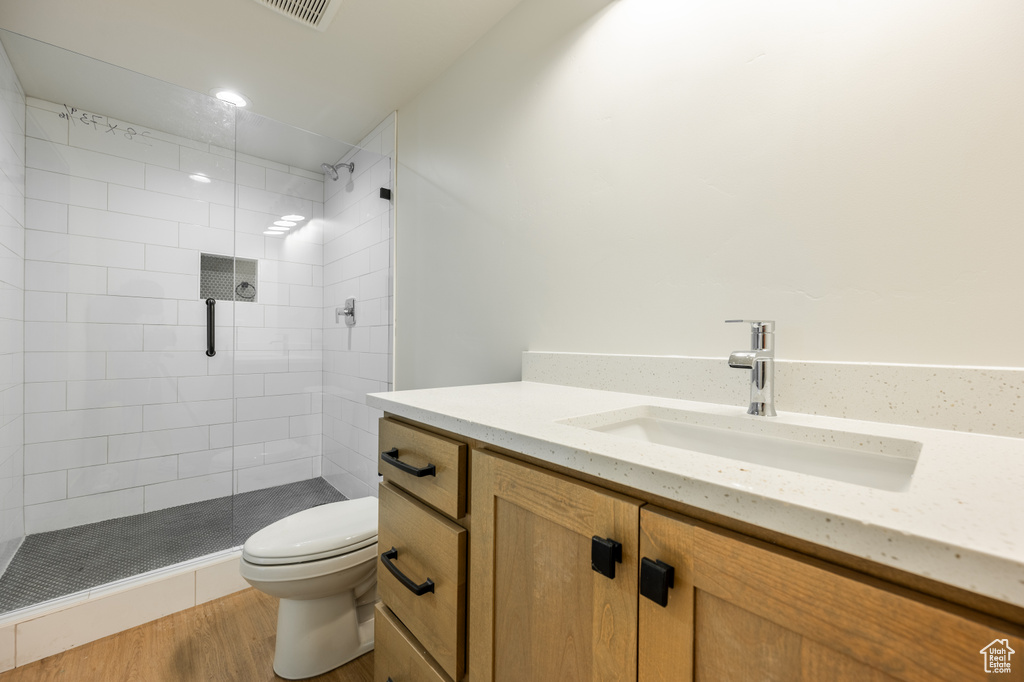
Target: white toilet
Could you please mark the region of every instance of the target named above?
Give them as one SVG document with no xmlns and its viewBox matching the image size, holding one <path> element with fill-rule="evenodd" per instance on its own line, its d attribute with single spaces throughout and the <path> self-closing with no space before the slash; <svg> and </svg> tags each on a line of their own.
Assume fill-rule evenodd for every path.
<svg viewBox="0 0 1024 682">
<path fill-rule="evenodd" d="M 373 606 L 376 599 L 377 525 L 377 498 L 367 497 L 313 507 L 276 522 L 255 533 L 244 544 L 240 570 L 242 577 L 255 588 L 280 599 L 273 671 L 285 679 L 302 679 L 327 672 L 373 649 Z"/>
</svg>

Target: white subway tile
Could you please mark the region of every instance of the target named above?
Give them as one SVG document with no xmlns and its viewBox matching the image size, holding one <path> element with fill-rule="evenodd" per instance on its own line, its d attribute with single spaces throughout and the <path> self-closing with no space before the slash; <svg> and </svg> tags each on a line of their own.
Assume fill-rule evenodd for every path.
<svg viewBox="0 0 1024 682">
<path fill-rule="evenodd" d="M 210 400 L 181 403 L 172 403 L 153 405 L 148 405 L 143 408 L 143 425 L 145 431 L 152 431 L 215 424 L 230 423 L 233 418 L 232 400 Z"/>
<path fill-rule="evenodd" d="M 25 506 L 25 534 L 45 532 L 116 518 L 143 513 L 143 497 L 141 487 L 85 497 L 73 498 L 35 505 Z M 35 624 L 38 620 L 27 622 Z"/>
<path fill-rule="evenodd" d="M 73 381 L 67 383 L 67 409 L 74 410 L 104 407 L 131 406 L 173 402 L 177 399 L 176 385 L 179 380 L 172 378 L 142 378 L 134 379 L 85 381 Z"/>
<path fill-rule="evenodd" d="M 25 412 L 54 412 L 66 409 L 66 382 L 45 382 L 43 383 L 24 383 L 24 390 L 25 394 L 24 407 Z"/>
<path fill-rule="evenodd" d="M 26 444 L 25 449 L 25 473 L 30 474 L 62 470 L 70 468 L 105 463 L 107 458 L 107 437 L 96 437 L 94 438 L 47 442 L 35 444 Z"/>
<path fill-rule="evenodd" d="M 288 370 L 291 372 L 318 372 L 323 370 L 322 350 L 302 351 L 293 350 L 288 352 Z"/>
<path fill-rule="evenodd" d="M 109 124 L 118 126 L 113 133 L 108 132 L 107 124 L 102 124 L 102 128 L 82 125 L 73 121 L 69 129 L 69 143 L 74 146 L 113 155 L 122 158 L 172 168 L 178 168 L 179 146 L 167 140 L 170 136 L 125 122 L 109 119 Z"/>
<path fill-rule="evenodd" d="M 113 379 L 155 377 L 195 376 L 207 374 L 208 360 L 204 353 L 192 351 L 192 352 L 107 352 L 106 378 Z M 102 376 L 86 378 L 105 378 Z"/>
<path fill-rule="evenodd" d="M 143 325 L 30 322 L 25 326 L 25 337 L 28 348 L 35 351 L 119 351 L 142 350 L 143 336 Z"/>
<path fill-rule="evenodd" d="M 122 462 L 91 467 L 71 469 L 67 475 L 67 487 L 68 497 L 78 497 L 135 487 L 177 479 L 177 456 L 166 456 Z"/>
<path fill-rule="evenodd" d="M 236 470 L 239 469 L 262 465 L 264 462 L 264 442 L 238 446 L 233 447 L 233 462 L 232 469 Z"/>
<path fill-rule="evenodd" d="M 277 260 L 271 260 L 260 264 L 260 277 L 261 281 L 308 286 L 312 285 L 313 265 L 309 264 L 288 262 Z"/>
<path fill-rule="evenodd" d="M 76 352 L 62 353 L 25 351 L 25 382 L 36 382 L 103 379 L 105 370 L 105 354 L 101 352 Z"/>
<path fill-rule="evenodd" d="M 235 493 L 242 493 L 312 478 L 312 459 L 308 458 L 254 467 L 235 471 Z"/>
<path fill-rule="evenodd" d="M 209 427 L 210 431 L 210 440 L 209 447 L 213 449 L 217 449 L 229 447 L 233 446 L 233 424 L 222 424 L 220 425 L 212 425 Z"/>
<path fill-rule="evenodd" d="M 235 255 L 242 258 L 261 259 L 265 257 L 265 238 L 261 235 L 253 235 L 235 232 Z"/>
<path fill-rule="evenodd" d="M 143 298 L 122 296 L 89 295 L 68 293 L 68 321 L 73 322 L 136 324 L 175 324 L 177 320 L 177 306 L 175 301 L 156 298 Z M 140 284 L 136 293 L 155 293 L 154 288 L 159 285 Z"/>
<path fill-rule="evenodd" d="M 374 353 L 390 353 L 390 326 L 386 325 L 370 327 L 370 351 Z"/>
<path fill-rule="evenodd" d="M 183 146 L 180 151 L 180 170 L 187 174 L 198 173 L 214 179 L 229 182 L 233 182 L 235 178 L 235 164 L 232 158 L 223 156 L 219 154 L 191 149 Z"/>
<path fill-rule="evenodd" d="M 108 294 L 118 296 L 144 296 L 152 298 L 183 300 L 194 300 L 198 298 L 199 286 L 198 275 L 177 274 L 165 272 L 154 272 L 146 270 L 130 270 L 111 268 L 108 271 Z M 175 305 L 175 317 L 177 309 Z"/>
<path fill-rule="evenodd" d="M 86 293 L 91 294 L 101 294 L 106 292 L 106 269 L 102 267 L 30 260 L 25 263 L 25 290 Z"/>
<path fill-rule="evenodd" d="M 275 260 L 319 266 L 323 264 L 323 247 L 319 244 L 306 242 L 288 237 L 282 238 L 267 238 L 266 243 L 266 257 Z"/>
<path fill-rule="evenodd" d="M 242 351 L 256 351 L 266 349 L 271 349 L 276 351 L 311 350 L 312 346 L 312 337 L 310 329 L 279 329 L 237 328 L 237 350 Z"/>
<path fill-rule="evenodd" d="M 269 464 L 306 458 L 319 457 L 321 453 L 319 434 L 305 436 L 293 437 L 277 441 L 271 441 L 264 444 L 264 462 Z"/>
<path fill-rule="evenodd" d="M 25 312 L 24 319 L 28 322 L 63 322 L 66 317 L 67 308 L 66 304 L 67 298 L 64 293 L 26 291 L 25 296 Z"/>
<path fill-rule="evenodd" d="M 287 438 L 289 431 L 289 419 L 284 417 L 259 421 L 243 422 L 235 422 L 234 427 L 234 446 L 239 446 Z"/>
<path fill-rule="evenodd" d="M 26 136 L 32 137 L 62 144 L 68 144 L 68 120 L 60 119 L 58 114 L 36 106 L 26 106 Z"/>
<path fill-rule="evenodd" d="M 184 377 L 178 379 L 178 400 L 182 402 L 218 400 L 233 398 L 233 377 L 229 375 L 224 376 Z"/>
<path fill-rule="evenodd" d="M 223 448 L 182 454 L 177 456 L 178 462 L 178 479 L 184 479 L 232 470 L 232 448 Z"/>
<path fill-rule="evenodd" d="M 322 390 L 322 372 L 316 371 L 314 372 L 291 372 L 279 374 L 268 374 L 265 378 L 265 392 L 267 396 L 316 392 Z"/>
<path fill-rule="evenodd" d="M 30 414 L 25 415 L 25 444 L 61 440 L 65 440 L 134 432 L 142 430 L 142 407 L 128 407 L 106 408 Z"/>
<path fill-rule="evenodd" d="M 146 512 L 182 505 L 214 498 L 230 496 L 232 492 L 232 472 L 227 472 L 219 473 L 156 484 L 145 487 L 145 508 Z"/>
<path fill-rule="evenodd" d="M 109 462 L 116 462 L 206 450 L 210 448 L 210 428 L 204 426 L 160 431 L 153 431 L 111 436 L 109 440 Z"/>
<path fill-rule="evenodd" d="M 239 185 L 261 189 L 266 189 L 266 170 L 264 167 L 240 161 L 236 162 L 237 176 L 237 180 Z"/>
<path fill-rule="evenodd" d="M 231 255 L 234 251 L 234 231 L 227 229 L 221 229 L 199 225 L 183 224 L 179 225 L 179 247 L 196 250 L 206 253 L 225 255 Z M 211 210 L 218 207 L 214 206 Z"/>
<path fill-rule="evenodd" d="M 218 204 L 210 204 L 210 219 L 209 226 L 215 229 L 226 230 L 234 232 L 235 228 L 235 215 L 236 209 L 230 206 L 226 206 Z"/>
<path fill-rule="evenodd" d="M 322 320 L 322 307 L 301 307 L 293 300 L 292 306 L 266 306 L 264 321 L 265 326 L 269 328 L 282 329 L 290 328 L 307 330 L 320 327 Z"/>
<path fill-rule="evenodd" d="M 236 308 L 235 322 L 237 326 L 244 327 L 263 327 L 265 323 L 264 312 L 264 305 L 260 303 L 249 303 L 243 304 L 239 303 Z M 259 287 L 258 292 L 258 296 L 262 299 L 263 289 Z"/>
<path fill-rule="evenodd" d="M 151 245 L 147 245 L 145 252 L 145 266 L 146 270 L 198 276 L 200 269 L 200 258 L 196 250 L 189 248 L 177 248 Z"/>
<path fill-rule="evenodd" d="M 58 262 L 66 262 L 70 251 L 68 235 L 62 233 L 28 230 L 25 233 L 25 259 Z"/>
<path fill-rule="evenodd" d="M 24 503 L 28 505 L 39 504 L 67 498 L 67 474 L 64 470 L 44 473 L 27 475 L 24 478 Z"/>
<path fill-rule="evenodd" d="M 324 180 L 316 180 L 268 168 L 266 172 L 266 189 L 271 192 L 297 197 L 315 202 L 323 202 Z M 303 214 L 307 217 L 311 217 L 311 212 Z"/>
<path fill-rule="evenodd" d="M 130 242 L 171 246 L 177 246 L 178 234 L 178 224 L 173 221 L 110 211 L 71 206 L 68 210 L 67 221 L 67 231 L 71 234 Z"/>
<path fill-rule="evenodd" d="M 231 206 L 233 202 L 233 182 L 212 178 L 207 182 L 197 182 L 189 177 L 190 173 L 150 165 L 145 168 L 145 186 L 146 190 L 152 191 L 174 196 Z"/>
<path fill-rule="evenodd" d="M 289 434 L 291 438 L 307 436 L 320 436 L 322 425 L 322 415 L 318 413 L 307 415 L 294 416 L 290 418 L 290 429 Z"/>
<path fill-rule="evenodd" d="M 107 207 L 107 184 L 103 182 L 35 169 L 26 169 L 26 198 L 63 203 L 72 205 L 103 209 Z"/>
<path fill-rule="evenodd" d="M 236 374 L 234 377 L 234 397 L 238 398 L 257 397 L 264 395 L 264 374 L 261 373 L 257 374 Z"/>
<path fill-rule="evenodd" d="M 206 201 L 173 196 L 168 194 L 114 185 L 109 186 L 109 210 L 135 215 L 166 219 L 190 224 L 207 225 L 210 221 L 209 205 Z"/>
<path fill-rule="evenodd" d="M 264 397 L 242 398 L 236 400 L 236 418 L 239 422 L 309 414 L 311 409 L 311 402 L 308 394 L 295 394 Z"/>
<path fill-rule="evenodd" d="M 25 229 L 64 233 L 68 232 L 68 214 L 69 208 L 67 204 L 31 199 L 25 199 Z"/>
<path fill-rule="evenodd" d="M 207 347 L 207 331 L 205 327 L 160 325 L 146 325 L 144 335 L 144 351 L 205 351 Z M 216 336 L 222 339 L 229 338 L 231 328 L 217 325 L 216 330 Z"/>
<path fill-rule="evenodd" d="M 114 183 L 135 187 L 143 187 L 145 166 L 138 162 L 110 155 L 29 137 L 26 141 L 26 165 L 32 168 L 110 183 Z"/>
</svg>

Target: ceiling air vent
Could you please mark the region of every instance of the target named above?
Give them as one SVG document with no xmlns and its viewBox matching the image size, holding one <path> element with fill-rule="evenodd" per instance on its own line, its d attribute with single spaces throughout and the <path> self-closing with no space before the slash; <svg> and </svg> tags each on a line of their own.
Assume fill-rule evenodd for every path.
<svg viewBox="0 0 1024 682">
<path fill-rule="evenodd" d="M 325 31 L 343 0 L 254 0 L 259 4 L 296 21 L 319 31 Z"/>
</svg>

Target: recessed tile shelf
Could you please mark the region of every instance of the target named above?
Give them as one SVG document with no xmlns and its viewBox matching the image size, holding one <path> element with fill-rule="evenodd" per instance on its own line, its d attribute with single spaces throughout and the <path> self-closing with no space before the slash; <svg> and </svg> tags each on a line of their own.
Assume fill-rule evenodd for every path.
<svg viewBox="0 0 1024 682">
<path fill-rule="evenodd" d="M 255 302 L 257 293 L 257 260 L 201 253 L 199 299 L 213 298 L 219 300 L 246 302 Z"/>
</svg>

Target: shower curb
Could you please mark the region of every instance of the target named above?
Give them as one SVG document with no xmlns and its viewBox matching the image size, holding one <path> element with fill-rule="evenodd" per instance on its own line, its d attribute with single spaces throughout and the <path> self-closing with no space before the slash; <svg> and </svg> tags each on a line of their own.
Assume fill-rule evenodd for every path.
<svg viewBox="0 0 1024 682">
<path fill-rule="evenodd" d="M 6 614 L 0 620 L 0 672 L 12 669 L 233 593 L 250 587 L 239 574 L 238 565 L 242 550 L 238 547 L 184 562 Z"/>
</svg>

